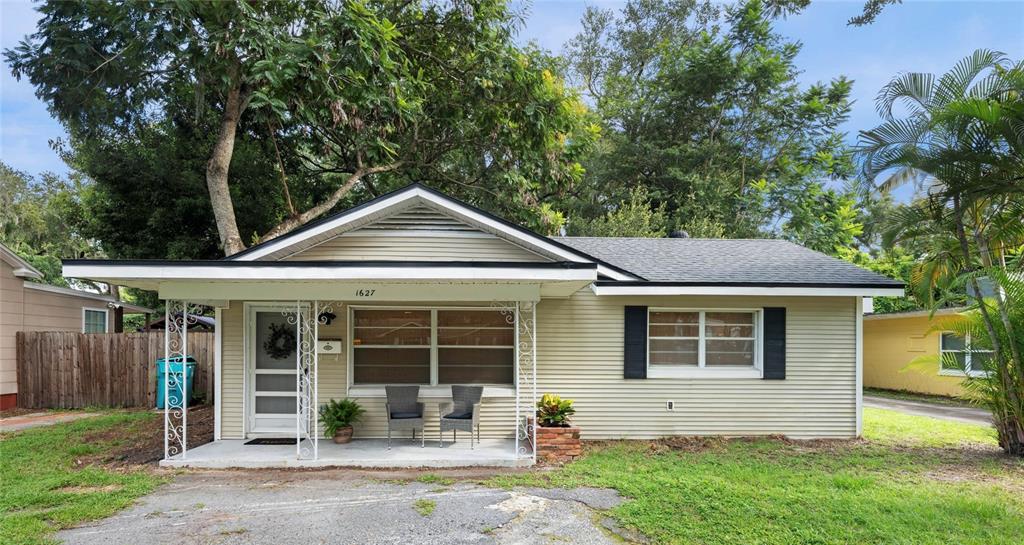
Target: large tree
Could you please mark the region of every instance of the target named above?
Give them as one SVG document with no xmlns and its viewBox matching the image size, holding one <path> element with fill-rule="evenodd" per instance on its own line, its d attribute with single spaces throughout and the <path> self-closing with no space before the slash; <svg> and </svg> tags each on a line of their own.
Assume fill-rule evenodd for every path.
<svg viewBox="0 0 1024 545">
<path fill-rule="evenodd" d="M 921 245 L 926 252 L 914 275 L 919 294 L 935 308 L 944 302 L 931 296 L 942 288 L 956 287 L 974 303 L 978 332 L 984 331 L 984 342 L 993 352 L 987 371 L 988 398 L 1002 447 L 1009 452 L 1024 456 L 1024 324 L 1020 320 L 1023 294 L 1020 288 L 1024 247 L 1024 115 L 1024 63 L 1011 63 L 1003 54 L 979 49 L 940 77 L 925 73 L 908 73 L 896 77 L 878 94 L 878 110 L 886 122 L 861 134 L 861 150 L 867 177 L 884 190 L 911 182 L 926 190 L 923 196 L 893 213 L 888 235 L 889 242 L 909 240 Z M 1005 289 L 983 290 L 985 279 L 998 281 Z"/>
<path fill-rule="evenodd" d="M 84 234 L 78 227 L 86 213 L 80 198 L 83 182 L 78 178 L 65 179 L 46 172 L 38 180 L 23 172 L 18 171 L 0 161 L 0 241 L 29 262 L 44 274 L 43 282 L 67 287 L 67 282 L 61 275 L 61 258 L 74 257 L 97 257 L 102 252 L 94 240 Z"/>
<path fill-rule="evenodd" d="M 205 181 L 222 251 L 230 255 L 245 248 L 233 194 L 262 190 L 232 176 L 231 167 L 240 133 L 268 142 L 280 154 L 279 142 L 293 142 L 278 162 L 283 208 L 277 222 L 258 235 L 257 241 L 272 239 L 334 208 L 355 190 L 376 193 L 375 174 L 385 186 L 420 178 L 436 180 L 459 189 L 460 196 L 537 226 L 555 229 L 557 216 L 544 214 L 537 201 L 579 179 L 582 172 L 576 155 L 595 136 L 580 100 L 564 89 L 551 61 L 540 51 L 518 48 L 513 40 L 513 19 L 502 0 L 440 2 L 278 0 L 207 2 L 53 2 L 42 4 L 38 31 L 5 55 L 17 77 L 27 77 L 77 142 L 138 137 L 144 125 L 168 122 L 182 96 L 193 96 L 197 120 L 211 107 L 216 119 L 211 143 L 205 150 Z M 290 181 L 307 180 L 316 190 L 294 192 L 319 197 L 305 202 L 293 197 Z"/>
<path fill-rule="evenodd" d="M 760 236 L 792 211 L 789 206 L 810 189 L 819 190 L 824 179 L 852 174 L 850 156 L 838 127 L 848 114 L 850 82 L 841 76 L 829 83 L 798 86 L 795 58 L 801 47 L 772 31 L 773 16 L 804 3 L 747 1 L 723 9 L 704 1 L 632 0 L 618 13 L 590 7 L 583 18 L 583 30 L 568 46 L 573 77 L 583 87 L 604 123 L 604 136 L 587 163 L 587 183 L 579 186 L 576 215 L 596 216 L 628 199 L 631 186 L 646 186 L 654 206 L 665 205 L 671 228 L 702 232 L 715 223 L 726 236 Z"/>
</svg>

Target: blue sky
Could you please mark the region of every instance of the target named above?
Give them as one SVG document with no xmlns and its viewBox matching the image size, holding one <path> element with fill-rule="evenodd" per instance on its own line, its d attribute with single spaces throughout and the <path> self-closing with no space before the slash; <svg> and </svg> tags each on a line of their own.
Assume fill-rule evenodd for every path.
<svg viewBox="0 0 1024 545">
<path fill-rule="evenodd" d="M 906 71 L 945 72 L 958 60 L 980 47 L 1002 51 L 1014 59 L 1024 58 L 1024 0 L 989 2 L 913 1 L 887 8 L 873 25 L 858 28 L 846 26 L 846 19 L 860 12 L 862 1 L 815 1 L 803 13 L 778 23 L 777 28 L 782 34 L 802 42 L 804 47 L 797 60 L 804 83 L 830 79 L 843 74 L 854 80 L 852 97 L 855 101 L 851 118 L 844 128 L 853 142 L 858 130 L 871 128 L 879 122 L 872 102 L 878 89 L 895 74 Z M 65 136 L 61 126 L 51 118 L 27 81 L 16 82 L 5 64 L 0 75 L 0 159 L 17 169 L 36 175 L 46 171 L 65 173 L 68 169 L 50 148 L 49 141 Z M 580 29 L 579 19 L 587 5 L 616 9 L 624 2 L 592 0 L 535 0 L 526 5 L 525 25 L 520 34 L 521 41 L 537 41 L 541 46 L 556 52 Z M 34 29 L 38 16 L 30 3 L 0 0 L 0 49 L 12 47 Z"/>
</svg>

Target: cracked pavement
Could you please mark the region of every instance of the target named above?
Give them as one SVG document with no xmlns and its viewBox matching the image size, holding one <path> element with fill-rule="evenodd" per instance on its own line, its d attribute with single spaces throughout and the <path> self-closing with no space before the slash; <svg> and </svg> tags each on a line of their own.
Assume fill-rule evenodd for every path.
<svg viewBox="0 0 1024 545">
<path fill-rule="evenodd" d="M 460 481 L 449 485 L 412 481 L 382 480 L 345 470 L 311 471 L 186 471 L 173 477 L 172 481 L 113 517 L 56 534 L 67 544 L 95 545 L 115 543 L 180 544 L 360 544 L 565 544 L 598 545 L 621 543 L 627 539 L 615 533 L 615 526 L 601 513 L 622 501 L 615 491 L 604 489 L 517 489 L 508 491 Z M 430 514 L 422 514 L 415 506 L 432 506 Z"/>
</svg>

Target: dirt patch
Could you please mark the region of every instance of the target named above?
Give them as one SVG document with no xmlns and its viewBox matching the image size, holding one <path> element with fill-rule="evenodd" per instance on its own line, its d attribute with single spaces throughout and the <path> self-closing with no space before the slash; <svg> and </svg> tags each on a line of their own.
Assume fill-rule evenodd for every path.
<svg viewBox="0 0 1024 545">
<path fill-rule="evenodd" d="M 16 407 L 0 411 L 0 419 L 22 416 L 29 414 L 43 413 L 47 412 L 47 409 L 32 409 Z"/>
<path fill-rule="evenodd" d="M 56 489 L 56 491 L 64 493 L 77 494 L 104 493 L 108 493 L 115 492 L 121 489 L 122 485 L 113 484 L 102 486 L 69 486 Z"/>
<path fill-rule="evenodd" d="M 82 461 L 96 463 L 110 467 L 121 467 L 154 464 L 164 458 L 164 424 L 163 413 L 159 412 L 156 418 L 149 419 L 127 427 L 115 428 L 87 435 L 82 439 L 86 442 L 106 442 L 117 443 L 116 447 L 102 455 Z M 188 410 L 188 432 L 187 443 L 190 448 L 211 442 L 213 438 L 214 426 L 214 411 L 211 405 L 200 405 Z"/>
<path fill-rule="evenodd" d="M 941 482 L 982 484 L 999 487 L 1016 496 L 1024 496 L 1024 478 L 1013 478 L 1009 476 L 998 476 L 962 466 L 946 466 L 936 470 L 925 473 L 924 477 Z M 1018 472 L 1024 477 L 1024 470 Z"/>
</svg>

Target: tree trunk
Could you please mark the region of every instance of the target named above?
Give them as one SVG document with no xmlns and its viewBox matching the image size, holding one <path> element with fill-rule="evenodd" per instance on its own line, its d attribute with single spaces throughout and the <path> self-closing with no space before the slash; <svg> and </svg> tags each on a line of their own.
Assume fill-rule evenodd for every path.
<svg viewBox="0 0 1024 545">
<path fill-rule="evenodd" d="M 208 162 L 206 176 L 208 188 L 221 243 L 226 256 L 232 255 L 246 249 L 238 230 L 228 183 L 229 168 L 233 153 L 237 127 L 242 109 L 241 84 L 234 86 L 228 93 L 224 105 L 219 132 Z"/>
</svg>

